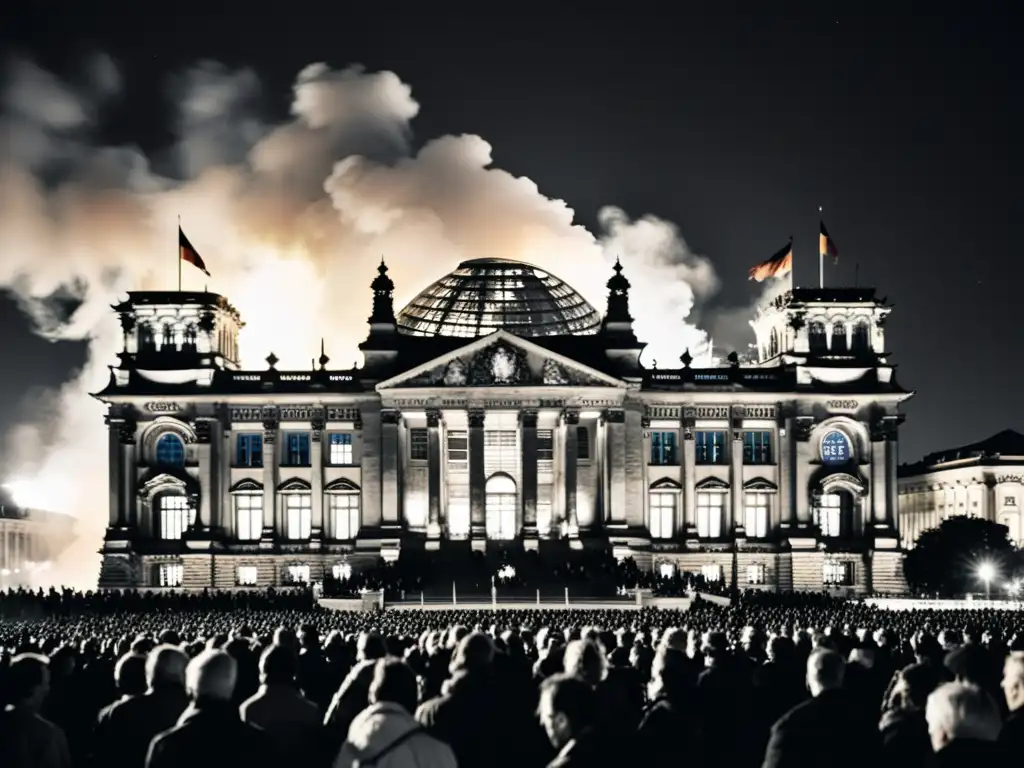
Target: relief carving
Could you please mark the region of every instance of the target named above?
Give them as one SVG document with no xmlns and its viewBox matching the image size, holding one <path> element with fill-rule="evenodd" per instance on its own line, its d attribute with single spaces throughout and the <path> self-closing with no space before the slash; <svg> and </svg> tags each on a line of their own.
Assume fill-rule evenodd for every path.
<svg viewBox="0 0 1024 768">
<path fill-rule="evenodd" d="M 465 363 L 460 359 L 456 358 L 449 363 L 445 370 L 443 378 L 443 382 L 445 386 L 454 387 L 464 386 L 467 382 L 468 372 Z"/>
<path fill-rule="evenodd" d="M 486 412 L 483 410 L 477 409 L 468 410 L 468 423 L 470 428 L 483 428 L 485 422 Z"/>
<path fill-rule="evenodd" d="M 553 359 L 546 359 L 543 365 L 542 372 L 542 381 L 544 385 L 555 386 L 568 384 L 569 380 L 564 370 Z"/>
<path fill-rule="evenodd" d="M 794 435 L 797 442 L 808 442 L 814 427 L 814 423 L 813 418 L 805 417 L 797 417 L 794 427 Z"/>
<path fill-rule="evenodd" d="M 579 412 L 574 410 L 565 410 L 563 413 L 563 420 L 566 425 L 578 425 L 580 416 Z"/>
<path fill-rule="evenodd" d="M 202 419 L 204 420 L 198 420 L 193 424 L 193 428 L 196 435 L 196 441 L 200 444 L 209 444 L 211 441 L 211 427 L 208 420 Z"/>
<path fill-rule="evenodd" d="M 603 414 L 605 422 L 608 423 L 623 424 L 625 421 L 625 411 L 620 409 L 606 409 Z"/>
<path fill-rule="evenodd" d="M 313 442 L 321 442 L 322 434 L 326 427 L 326 422 L 325 413 L 323 408 L 315 408 L 310 422 Z"/>
<path fill-rule="evenodd" d="M 401 411 L 394 409 L 385 409 L 381 411 L 381 420 L 383 424 L 390 425 L 397 425 L 401 423 L 402 416 Z"/>
<path fill-rule="evenodd" d="M 477 386 L 512 385 L 526 382 L 528 378 L 528 370 L 525 358 L 525 353 L 520 349 L 510 347 L 506 345 L 498 345 L 482 351 L 473 358 L 470 368 L 469 383 Z"/>
<path fill-rule="evenodd" d="M 428 428 L 438 428 L 441 421 L 441 411 L 434 409 L 428 409 L 426 413 L 427 424 Z"/>
<path fill-rule="evenodd" d="M 118 435 L 118 439 L 122 445 L 136 445 L 136 429 L 137 425 L 134 420 L 126 420 L 117 425 Z"/>
<path fill-rule="evenodd" d="M 538 413 L 536 410 L 528 409 L 519 411 L 519 417 L 520 423 L 523 428 L 534 429 L 537 427 Z"/>
</svg>

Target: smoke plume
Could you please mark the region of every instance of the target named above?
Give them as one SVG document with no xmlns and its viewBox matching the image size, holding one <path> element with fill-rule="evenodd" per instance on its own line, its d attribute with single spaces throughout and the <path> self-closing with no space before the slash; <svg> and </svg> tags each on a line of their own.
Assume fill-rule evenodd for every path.
<svg viewBox="0 0 1024 768">
<path fill-rule="evenodd" d="M 41 336 L 89 341 L 88 362 L 63 389 L 42 401 L 7 447 L 8 475 L 30 479 L 32 505 L 72 514 L 78 519 L 80 541 L 47 575 L 52 581 L 92 587 L 98 572 L 97 551 L 108 519 L 108 474 L 103 407 L 88 395 L 104 386 L 121 338 L 110 305 L 128 290 L 167 289 L 177 285 L 177 217 L 214 275 L 209 279 L 185 264 L 184 289 L 210 288 L 229 297 L 247 323 L 240 340 L 244 365 L 261 369 L 265 355 L 274 351 L 283 367 L 307 368 L 323 337 L 334 366 L 356 362 L 370 307 L 369 283 L 383 255 L 396 285 L 396 308 L 466 258 L 506 257 L 534 263 L 566 280 L 603 311 L 611 265 L 618 256 L 633 287 L 631 306 L 639 336 L 650 343 L 644 359 L 672 367 L 684 348 L 700 349 L 706 334 L 686 321 L 692 308 L 717 290 L 718 281 L 710 261 L 691 252 L 673 224 L 648 216 L 635 220 L 616 207 L 601 210 L 599 235 L 574 223 L 574 212 L 565 202 L 545 196 L 532 181 L 492 167 L 492 147 L 479 135 L 444 136 L 413 145 L 412 122 L 420 108 L 409 87 L 394 73 L 309 65 L 295 79 L 290 118 L 275 125 L 261 112 L 262 86 L 256 73 L 205 62 L 173 77 L 165 91 L 174 106 L 175 141 L 150 158 L 131 146 L 106 146 L 100 139 L 106 107 L 123 96 L 121 76 L 109 57 L 96 57 L 81 68 L 80 82 L 66 82 L 23 59 L 8 63 L 0 101 L 0 275 L 0 284 L 13 292 Z"/>
</svg>

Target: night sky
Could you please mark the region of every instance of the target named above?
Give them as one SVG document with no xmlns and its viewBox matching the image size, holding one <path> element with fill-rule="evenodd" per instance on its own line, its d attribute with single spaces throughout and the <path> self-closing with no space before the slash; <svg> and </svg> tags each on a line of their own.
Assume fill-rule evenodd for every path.
<svg viewBox="0 0 1024 768">
<path fill-rule="evenodd" d="M 239 4 L 227 11 L 190 12 L 229 3 L 144 5 L 144 10 L 124 11 L 128 4 L 49 3 L 18 3 L 0 33 L 4 45 L 64 75 L 89 50 L 111 54 L 126 74 L 125 97 L 110 125 L 110 141 L 135 143 L 154 153 L 171 139 L 163 88 L 168 75 L 203 58 L 255 69 L 264 81 L 268 112 L 284 118 L 296 72 L 313 62 L 392 70 L 411 86 L 423 109 L 414 122 L 418 142 L 444 134 L 477 133 L 494 145 L 495 165 L 535 181 L 545 195 L 566 200 L 582 223 L 594 229 L 598 208 L 610 204 L 674 221 L 693 250 L 711 257 L 724 285 L 716 305 L 743 305 L 757 292 L 746 271 L 794 236 L 796 284 L 816 285 L 818 206 L 840 250 L 840 263 L 826 268 L 826 285 L 873 285 L 895 305 L 887 336 L 901 385 L 916 391 L 901 438 L 901 461 L 1024 425 L 1020 378 L 1024 370 L 1024 332 L 1020 318 L 1022 196 L 1011 180 L 1022 178 L 1020 76 L 1010 4 L 969 3 L 952 15 L 857 14 L 858 3 L 666 3 L 672 14 L 640 13 L 637 4 L 609 4 L 610 13 L 552 14 L 552 3 L 536 16 L 524 5 L 518 15 L 445 13 L 433 2 L 410 14 L 394 3 L 381 3 L 379 16 L 353 4 Z M 16 422 L 34 388 L 59 385 L 84 358 L 83 344 L 52 344 L 35 337 L 13 303 L 0 299 L 0 351 L 5 362 L 0 380 L 0 431 Z"/>
</svg>

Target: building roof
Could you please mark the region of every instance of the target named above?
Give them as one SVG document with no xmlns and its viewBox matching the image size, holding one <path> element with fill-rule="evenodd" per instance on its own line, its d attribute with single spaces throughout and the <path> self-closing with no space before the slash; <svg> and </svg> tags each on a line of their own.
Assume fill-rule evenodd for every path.
<svg viewBox="0 0 1024 768">
<path fill-rule="evenodd" d="M 910 476 L 937 469 L 954 468 L 943 466 L 954 464 L 958 467 L 968 464 L 986 464 L 990 465 L 1004 463 L 1009 460 L 1015 463 L 1024 463 L 1024 434 L 1011 429 L 1007 429 L 980 441 L 959 447 L 947 449 L 929 454 L 919 461 L 911 464 L 905 464 L 900 467 L 899 475 Z"/>
<path fill-rule="evenodd" d="M 574 289 L 556 276 L 538 267 L 521 262 L 501 259 L 476 259 L 462 262 L 457 269 L 434 282 L 402 309 L 397 318 L 398 332 L 407 335 L 470 338 L 488 335 L 498 329 L 504 329 L 522 337 L 581 335 L 597 334 L 602 320 L 597 310 Z"/>
</svg>

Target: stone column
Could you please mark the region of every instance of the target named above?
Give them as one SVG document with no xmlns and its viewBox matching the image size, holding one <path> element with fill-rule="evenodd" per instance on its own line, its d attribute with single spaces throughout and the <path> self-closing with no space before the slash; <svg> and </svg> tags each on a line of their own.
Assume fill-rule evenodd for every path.
<svg viewBox="0 0 1024 768">
<path fill-rule="evenodd" d="M 871 492 L 868 499 L 863 500 L 871 505 L 871 515 L 864 515 L 866 525 L 884 525 L 887 517 L 887 486 L 886 476 L 887 470 L 885 432 L 885 423 L 881 421 L 870 424 L 870 466 Z"/>
<path fill-rule="evenodd" d="M 777 528 L 781 523 L 791 527 L 795 524 L 795 511 L 793 495 L 793 479 L 791 473 L 793 465 L 793 452 L 794 429 L 791 418 L 782 414 L 782 405 L 779 403 L 777 414 L 777 436 L 778 451 L 776 459 L 778 470 L 778 507 L 773 518 L 772 528 Z"/>
<path fill-rule="evenodd" d="M 324 472 L 323 441 L 326 425 L 326 414 L 323 408 L 318 407 L 311 420 L 310 462 L 311 466 L 310 484 L 311 488 L 311 541 L 315 542 L 324 538 Z"/>
<path fill-rule="evenodd" d="M 123 525 L 132 526 L 138 526 L 137 505 L 137 456 L 136 425 L 134 421 L 123 422 L 120 435 L 121 443 L 121 483 L 119 516 Z"/>
<path fill-rule="evenodd" d="M 579 412 L 574 410 L 567 410 L 562 413 L 565 427 L 563 478 L 565 489 L 565 500 L 564 507 L 567 530 L 569 538 L 578 538 L 579 532 L 577 509 L 577 482 L 578 438 L 577 429 L 579 422 Z"/>
<path fill-rule="evenodd" d="M 276 457 L 276 440 L 279 424 L 278 410 L 274 407 L 264 407 L 262 416 L 263 426 L 262 450 L 263 514 L 263 524 L 262 539 L 269 540 L 275 538 L 277 516 L 276 511 L 277 462 Z"/>
<path fill-rule="evenodd" d="M 196 517 L 192 528 L 197 531 L 208 527 L 212 519 L 212 505 L 214 493 L 211 434 L 211 423 L 205 419 L 197 419 L 194 425 L 197 441 L 199 496 Z"/>
<path fill-rule="evenodd" d="M 796 419 L 794 440 L 795 444 L 793 474 L 795 479 L 794 496 L 794 506 L 796 519 L 798 526 L 805 527 L 811 526 L 813 521 L 809 484 L 811 466 L 814 456 L 810 438 L 814 426 L 813 420 L 807 417 L 800 417 Z"/>
<path fill-rule="evenodd" d="M 218 507 L 215 525 L 221 529 L 231 538 L 237 537 L 237 530 L 230 490 L 231 486 L 231 469 L 234 459 L 230 413 L 228 407 L 220 404 L 217 409 L 218 415 L 220 436 L 218 442 L 219 447 L 216 458 L 216 464 L 219 477 L 218 486 Z"/>
<path fill-rule="evenodd" d="M 734 406 L 731 412 L 730 471 L 731 526 L 722 532 L 726 536 L 735 535 L 740 530 L 745 530 L 744 510 L 743 467 L 743 420 L 745 413 L 744 408 Z"/>
<path fill-rule="evenodd" d="M 360 412 L 360 419 L 355 428 L 361 430 L 360 451 L 360 467 L 362 483 L 361 511 L 363 527 L 371 530 L 379 528 L 382 522 L 382 498 L 383 488 L 380 453 L 382 442 L 382 411 L 375 406 L 371 406 Z"/>
<path fill-rule="evenodd" d="M 696 409 L 692 407 L 685 407 L 683 421 L 683 482 L 683 516 L 686 539 L 697 539 L 697 521 L 695 475 L 696 462 L 695 457 L 695 435 Z"/>
<path fill-rule="evenodd" d="M 606 427 L 606 443 L 607 447 L 606 458 L 609 478 L 608 489 L 609 493 L 606 502 L 608 513 L 604 518 L 615 524 L 625 524 L 627 519 L 626 510 L 627 497 L 626 488 L 626 471 L 625 411 L 621 409 L 607 409 L 602 416 Z"/>
<path fill-rule="evenodd" d="M 107 416 L 106 420 L 108 428 L 108 472 L 109 486 L 108 509 L 108 526 L 113 527 L 119 527 L 124 525 L 122 517 L 124 509 L 122 502 L 123 488 L 123 475 L 126 471 L 122 466 L 122 454 L 120 434 L 122 427 L 121 423 Z"/>
<path fill-rule="evenodd" d="M 428 539 L 435 540 L 440 539 L 440 520 L 442 481 L 442 457 L 440 427 L 441 421 L 441 412 L 435 409 L 431 409 L 426 412 L 428 436 L 428 510 L 427 533 Z"/>
<path fill-rule="evenodd" d="M 400 482 L 401 462 L 399 433 L 402 417 L 400 410 L 388 409 L 381 412 L 381 432 L 380 455 L 382 498 L 381 502 L 382 526 L 394 528 L 400 526 Z"/>
<path fill-rule="evenodd" d="M 522 494 L 522 528 L 525 538 L 534 539 L 538 538 L 537 519 L 538 472 L 537 459 L 537 426 L 538 414 L 536 410 L 524 410 L 519 412 L 520 431 Z"/>
<path fill-rule="evenodd" d="M 471 539 L 480 539 L 486 537 L 485 459 L 484 426 L 486 415 L 484 410 L 473 409 L 468 412 L 469 474 Z"/>
</svg>

